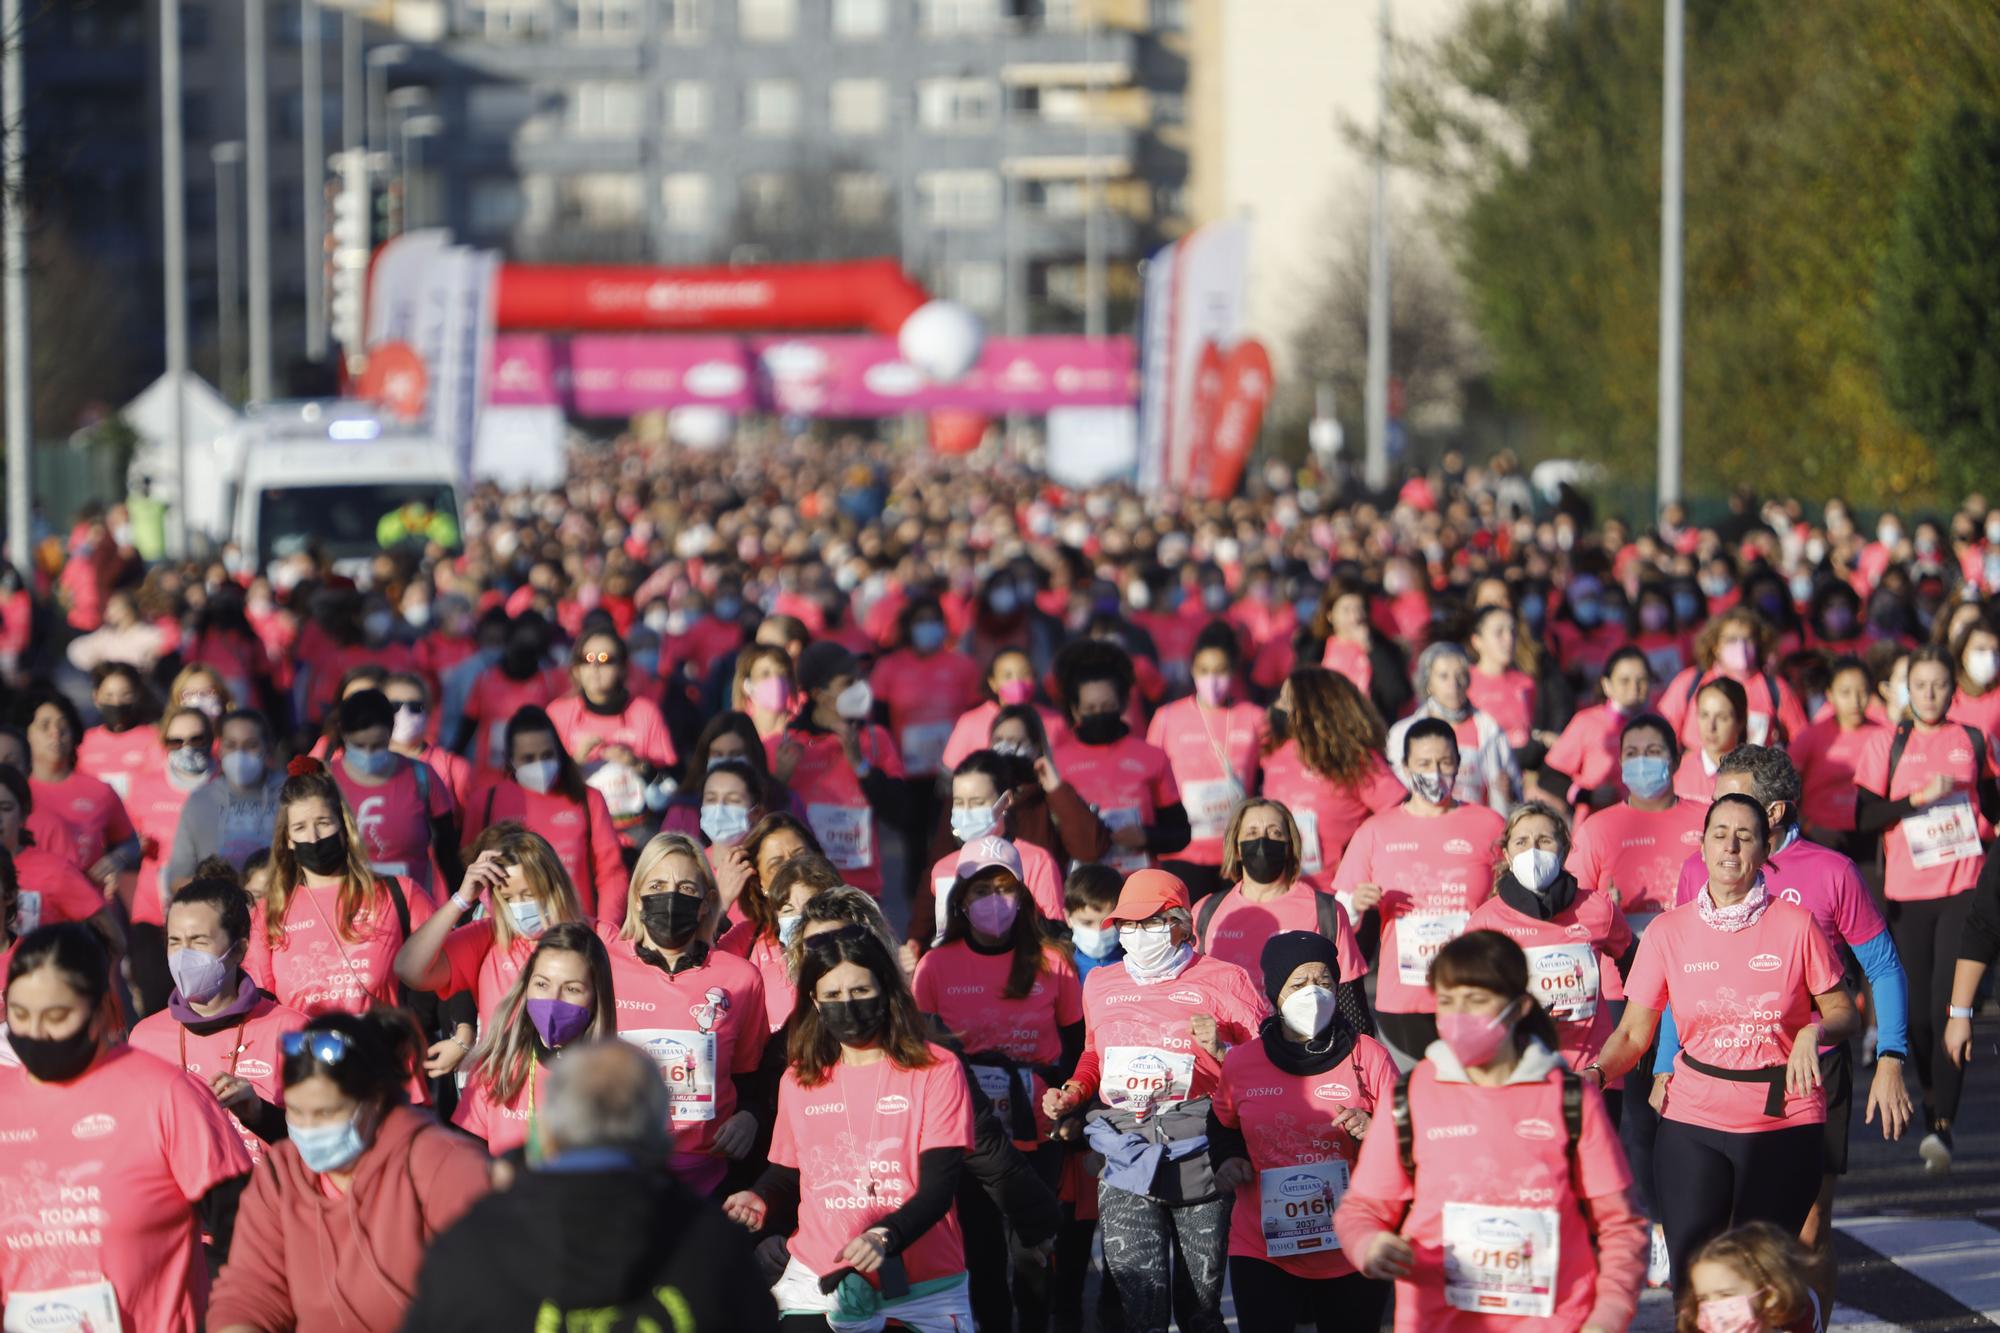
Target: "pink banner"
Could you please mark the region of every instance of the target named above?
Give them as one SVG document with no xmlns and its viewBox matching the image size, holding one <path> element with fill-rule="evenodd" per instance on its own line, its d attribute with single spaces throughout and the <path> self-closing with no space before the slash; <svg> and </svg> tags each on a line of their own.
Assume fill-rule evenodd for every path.
<svg viewBox="0 0 2000 1333">
<path fill-rule="evenodd" d="M 874 417 L 945 408 L 988 413 L 1042 413 L 1058 407 L 1130 406 L 1138 392 L 1132 339 L 1059 336 L 988 339 L 978 365 L 955 385 L 935 385 L 901 359 L 893 339 L 869 336 L 759 337 L 644 335 L 639 336 L 504 334 L 497 336 L 491 400 L 496 405 L 559 405 L 578 416 L 624 416 L 641 411 L 700 404 L 738 411 L 757 409 L 820 417 Z"/>
</svg>

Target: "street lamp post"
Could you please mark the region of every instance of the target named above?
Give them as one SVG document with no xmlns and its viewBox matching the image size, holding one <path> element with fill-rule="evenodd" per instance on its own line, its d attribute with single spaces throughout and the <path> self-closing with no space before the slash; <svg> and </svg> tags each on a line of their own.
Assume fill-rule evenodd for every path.
<svg viewBox="0 0 2000 1333">
<path fill-rule="evenodd" d="M 226 397 L 236 397 L 241 367 L 239 316 L 240 287 L 237 264 L 239 240 L 237 196 L 233 174 L 244 158 L 243 143 L 231 140 L 213 146 L 210 153 L 214 173 L 216 211 L 215 234 L 218 328 L 218 387 Z"/>
<path fill-rule="evenodd" d="M 1374 166 L 1374 190 L 1370 253 L 1370 282 L 1365 397 L 1366 429 L 1364 483 L 1372 491 L 1384 490 L 1389 482 L 1388 440 L 1390 357 L 1390 265 L 1386 147 L 1392 50 L 1391 0 L 1379 0 L 1380 43 L 1377 100 L 1377 135 Z"/>
<path fill-rule="evenodd" d="M 1666 0 L 1662 151 L 1661 274 L 1659 314 L 1659 376 L 1657 490 L 1661 508 L 1682 498 L 1682 293 L 1684 102 L 1684 0 Z"/>
<path fill-rule="evenodd" d="M 251 401 L 266 402 L 273 397 L 272 284 L 270 251 L 269 106 L 267 79 L 268 43 L 266 37 L 267 0 L 244 0 L 243 36 L 245 45 L 247 266 L 249 291 L 248 346 L 248 396 Z"/>
<path fill-rule="evenodd" d="M 388 149 L 387 116 L 387 66 L 408 60 L 410 49 L 406 44 L 394 43 L 367 50 L 366 57 L 368 86 L 367 99 L 367 145 L 371 152 L 384 152 Z"/>
<path fill-rule="evenodd" d="M 327 321 L 325 312 L 323 218 L 326 168 L 322 40 L 323 13 L 317 0 L 300 0 L 301 42 L 301 177 L 305 302 L 305 351 L 307 360 L 317 364 L 325 359 L 328 343 Z"/>
<path fill-rule="evenodd" d="M 172 432 L 176 472 L 173 527 L 177 555 L 185 558 L 189 553 L 188 499 L 191 491 L 189 479 L 185 386 L 188 370 L 185 211 L 185 184 L 180 37 L 180 0 L 160 0 L 161 100 L 160 116 L 166 369 L 170 385 Z"/>
<path fill-rule="evenodd" d="M 4 225 L 0 239 L 0 262 L 4 262 L 5 410 L 8 553 L 19 575 L 26 580 L 32 557 L 32 391 L 30 386 L 29 301 L 24 205 L 25 124 L 20 0 L 6 0 L 0 7 L 0 37 L 4 37 L 4 103 L 0 103 L 4 124 Z"/>
</svg>

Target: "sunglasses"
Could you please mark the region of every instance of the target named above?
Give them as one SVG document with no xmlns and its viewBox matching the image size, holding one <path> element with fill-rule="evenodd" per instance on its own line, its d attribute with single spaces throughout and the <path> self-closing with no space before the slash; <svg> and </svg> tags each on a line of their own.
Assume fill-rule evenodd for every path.
<svg viewBox="0 0 2000 1333">
<path fill-rule="evenodd" d="M 190 736 L 167 736 L 163 742 L 163 747 L 170 750 L 177 749 L 203 749 L 207 748 L 209 741 L 205 734 Z"/>
<path fill-rule="evenodd" d="M 619 661 L 616 655 L 608 652 L 593 652 L 582 654 L 579 660 L 582 665 L 618 665 Z"/>
<path fill-rule="evenodd" d="M 325 1065 L 335 1065 L 341 1063 L 351 1051 L 350 1039 L 340 1031 L 324 1030 L 301 1030 L 281 1034 L 281 1050 L 286 1058 L 296 1058 L 302 1053 L 309 1053 L 316 1062 Z"/>
</svg>

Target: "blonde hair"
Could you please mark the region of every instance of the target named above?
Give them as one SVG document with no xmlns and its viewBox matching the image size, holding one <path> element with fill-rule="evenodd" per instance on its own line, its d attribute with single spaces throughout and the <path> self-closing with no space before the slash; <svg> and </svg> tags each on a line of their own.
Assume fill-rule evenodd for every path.
<svg viewBox="0 0 2000 1333">
<path fill-rule="evenodd" d="M 194 662 L 182 667 L 169 686 L 166 714 L 170 715 L 183 706 L 182 699 L 190 681 L 197 677 L 205 677 L 213 681 L 222 704 L 222 711 L 218 717 L 232 710 L 236 705 L 232 692 L 220 672 L 213 667 L 201 662 Z"/>
<path fill-rule="evenodd" d="M 807 939 L 806 926 L 815 923 L 833 923 L 863 926 L 878 938 L 893 957 L 900 957 L 900 947 L 877 901 L 862 889 L 842 884 L 819 892 L 804 905 L 800 914 L 801 923 L 785 953 L 788 977 L 798 977 Z"/>
<path fill-rule="evenodd" d="M 1243 872 L 1239 849 L 1241 827 L 1250 811 L 1267 808 L 1277 811 L 1284 827 L 1284 836 L 1289 845 L 1285 882 L 1296 881 L 1302 868 L 1302 837 L 1295 818 L 1284 803 L 1268 797 L 1256 796 L 1240 800 L 1232 812 L 1223 836 L 1220 876 L 1225 883 L 1240 882 Z"/>
<path fill-rule="evenodd" d="M 315 799 L 325 803 L 342 825 L 346 854 L 332 923 L 339 938 L 356 943 L 355 924 L 363 914 L 379 915 L 389 894 L 378 882 L 351 811 L 334 779 L 321 762 L 304 756 L 293 760 L 291 774 L 280 789 L 271 847 L 265 902 L 267 942 L 273 950 L 285 946 L 285 921 L 293 893 L 303 885 L 304 873 L 296 858 L 289 835 L 289 811 L 297 803 Z"/>
<path fill-rule="evenodd" d="M 466 864 L 488 851 L 497 852 L 502 866 L 520 868 L 523 878 L 544 914 L 547 927 L 566 922 L 589 924 L 576 890 L 556 851 L 545 839 L 518 820 L 504 820 L 486 828 L 465 851 Z M 497 909 L 489 913 L 496 944 L 504 949 L 517 938 L 510 912 Z"/>
<path fill-rule="evenodd" d="M 1808 1251 L 1798 1238 L 1765 1221 L 1748 1222 L 1706 1242 L 1689 1261 L 1689 1272 L 1703 1262 L 1733 1269 L 1746 1283 L 1755 1284 L 1750 1301 L 1762 1327 L 1774 1329 L 1789 1328 L 1807 1318 L 1814 1310 L 1813 1289 L 1822 1285 L 1825 1257 Z M 1698 1333 L 1699 1306 L 1690 1283 L 1682 1294 L 1677 1315 L 1677 1333 Z"/>
<path fill-rule="evenodd" d="M 703 887 L 702 919 L 696 937 L 708 939 L 720 915 L 719 890 L 705 852 L 690 836 L 678 833 L 661 833 L 652 838 L 639 853 L 628 887 L 626 911 L 619 934 L 619 939 L 642 944 L 648 939 L 640 907 L 643 886 L 654 878 L 669 857 L 678 855 L 686 857 L 695 865 L 695 878 Z"/>
<path fill-rule="evenodd" d="M 1566 864 L 1572 847 L 1570 830 L 1567 823 L 1552 805 L 1540 800 L 1529 800 L 1516 805 L 1508 813 L 1499 846 L 1502 856 L 1496 870 L 1496 877 L 1506 869 L 1505 850 L 1517 825 L 1529 818 L 1544 818 L 1552 824 L 1558 844 L 1558 864 Z"/>
</svg>

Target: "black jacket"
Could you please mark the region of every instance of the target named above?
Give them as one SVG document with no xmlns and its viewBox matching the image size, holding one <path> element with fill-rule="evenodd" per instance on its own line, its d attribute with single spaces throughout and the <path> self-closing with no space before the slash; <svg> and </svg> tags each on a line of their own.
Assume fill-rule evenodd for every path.
<svg viewBox="0 0 2000 1333">
<path fill-rule="evenodd" d="M 631 1330 L 648 1326 L 702 1333 L 776 1333 L 777 1315 L 745 1231 L 660 1169 L 633 1169 L 588 1172 L 522 1171 L 510 1189 L 483 1198 L 432 1244 L 419 1275 L 418 1290 L 403 1325 L 407 1333 L 450 1333 L 454 1330 L 532 1333 L 538 1327 L 579 1327 Z M 684 1309 L 692 1323 L 672 1317 Z"/>
</svg>

